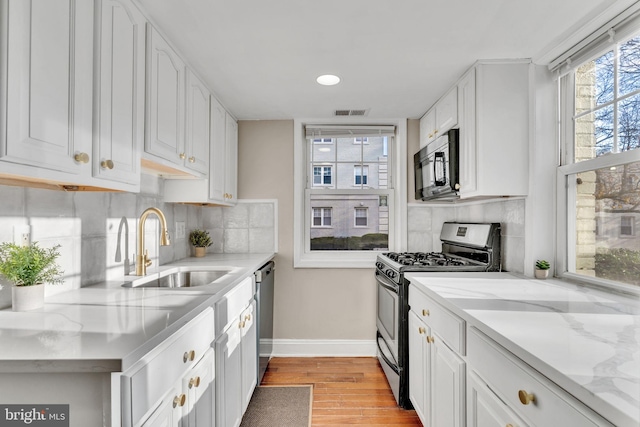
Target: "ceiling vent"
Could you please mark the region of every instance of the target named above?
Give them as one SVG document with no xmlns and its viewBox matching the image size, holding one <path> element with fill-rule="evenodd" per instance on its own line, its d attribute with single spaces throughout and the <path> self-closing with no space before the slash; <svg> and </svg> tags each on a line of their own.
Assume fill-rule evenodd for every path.
<svg viewBox="0 0 640 427">
<path fill-rule="evenodd" d="M 364 109 L 354 109 L 350 110 L 346 109 L 348 110 L 335 110 L 334 116 L 366 116 L 368 112 L 368 110 Z"/>
</svg>

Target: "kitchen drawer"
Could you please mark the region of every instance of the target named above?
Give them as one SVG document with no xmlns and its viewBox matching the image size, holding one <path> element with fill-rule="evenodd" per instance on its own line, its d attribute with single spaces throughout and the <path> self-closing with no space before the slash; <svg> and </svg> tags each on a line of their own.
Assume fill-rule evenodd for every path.
<svg viewBox="0 0 640 427">
<path fill-rule="evenodd" d="M 473 327 L 469 331 L 467 345 L 467 360 L 470 368 L 478 374 L 500 398 L 516 413 L 532 426 L 578 426 L 582 427 L 595 426 L 612 426 L 609 423 L 594 413 L 587 407 L 502 347 Z M 526 393 L 534 399 L 529 403 L 522 403 L 520 395 L 526 402 Z"/>
<path fill-rule="evenodd" d="M 422 321 L 429 326 L 440 335 L 447 345 L 457 353 L 461 355 L 465 355 L 465 334 L 466 322 L 448 310 L 420 291 L 418 287 L 411 285 L 409 287 L 409 303 L 411 310 L 415 312 Z"/>
<path fill-rule="evenodd" d="M 254 288 L 253 275 L 244 279 L 243 281 L 228 292 L 215 304 L 217 332 L 216 330 L 216 336 L 228 329 L 232 322 L 238 319 L 242 312 L 249 304 L 254 295 Z"/>
<path fill-rule="evenodd" d="M 135 364 L 130 370 L 131 374 L 123 374 L 125 396 L 130 392 L 131 412 L 131 422 L 134 426 L 147 412 L 155 406 L 172 386 L 190 369 L 198 362 L 209 348 L 214 340 L 214 317 L 212 308 L 207 308 L 195 318 Z"/>
</svg>

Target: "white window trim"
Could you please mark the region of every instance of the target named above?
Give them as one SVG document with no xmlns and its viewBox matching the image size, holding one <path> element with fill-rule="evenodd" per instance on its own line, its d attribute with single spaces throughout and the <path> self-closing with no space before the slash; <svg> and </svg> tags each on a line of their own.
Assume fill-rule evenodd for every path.
<svg viewBox="0 0 640 427">
<path fill-rule="evenodd" d="M 324 181 L 324 172 L 327 168 L 331 171 L 330 175 L 331 181 L 328 185 L 323 182 L 317 185 L 315 182 L 312 182 L 312 186 L 317 188 L 320 187 L 331 187 L 335 184 L 333 184 L 334 180 L 333 167 L 332 165 L 327 165 L 313 164 L 312 167 L 312 180 L 314 176 L 315 178 L 314 170 L 316 167 L 321 168 L 321 181 Z"/>
<path fill-rule="evenodd" d="M 624 238 L 635 238 L 635 217 L 630 215 L 620 216 L 619 237 Z M 627 234 L 623 234 L 622 232 L 623 224 L 622 224 L 624 219 L 626 219 L 630 220 L 629 228 L 631 229 L 631 232 Z"/>
<path fill-rule="evenodd" d="M 357 228 L 368 228 L 369 226 L 369 211 L 368 207 L 355 207 L 354 210 L 354 227 Z M 357 214 L 358 210 L 363 210 L 365 213 L 366 225 L 358 225 L 357 222 L 357 218 L 358 218 Z"/>
<path fill-rule="evenodd" d="M 355 165 L 354 168 L 354 179 L 353 186 L 356 187 L 361 188 L 368 187 L 368 185 L 369 165 L 365 165 L 359 164 L 361 165 Z M 357 177 L 359 176 L 357 173 L 357 168 L 360 168 L 361 175 L 363 179 L 362 180 L 364 181 L 366 177 L 366 183 L 362 183 L 360 184 L 356 183 Z"/>
<path fill-rule="evenodd" d="M 322 225 L 314 225 L 313 222 L 314 217 L 313 212 L 316 208 L 321 210 L 321 214 L 324 214 L 325 209 L 326 210 L 330 211 L 331 222 L 333 225 L 333 213 L 332 208 L 328 207 L 313 207 L 309 210 L 311 210 L 311 216 L 312 214 L 311 223 L 311 228 L 319 229 L 320 228 L 326 229 L 331 228 L 333 228 L 333 226 L 324 224 L 324 220 L 325 216 L 323 215 L 320 216 Z"/>
<path fill-rule="evenodd" d="M 307 172 L 308 168 L 307 157 L 308 145 L 305 136 L 305 125 L 320 124 L 344 124 L 344 119 L 294 119 L 294 268 L 374 268 L 377 251 L 326 251 L 313 253 L 305 250 L 305 240 L 309 229 L 308 222 L 311 218 L 305 205 Z M 394 188 L 390 190 L 379 190 L 385 194 L 389 194 L 389 205 L 394 207 L 389 213 L 389 224 L 390 230 L 389 250 L 394 251 L 406 250 L 407 234 L 407 221 L 403 221 L 407 213 L 407 173 L 406 169 L 407 153 L 407 119 L 388 119 L 352 118 L 352 123 L 356 125 L 371 125 L 383 123 L 396 126 L 396 135 L 393 146 L 392 167 L 394 172 L 393 181 Z"/>
<path fill-rule="evenodd" d="M 356 145 L 367 145 L 369 144 L 368 137 L 354 137 L 353 144 Z M 361 139 L 362 141 L 363 142 L 359 142 L 358 139 Z"/>
</svg>

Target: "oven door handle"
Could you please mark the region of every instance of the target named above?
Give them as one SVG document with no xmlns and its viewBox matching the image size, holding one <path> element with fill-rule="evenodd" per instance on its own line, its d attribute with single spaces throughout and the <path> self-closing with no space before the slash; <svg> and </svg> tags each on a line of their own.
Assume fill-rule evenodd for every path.
<svg viewBox="0 0 640 427">
<path fill-rule="evenodd" d="M 380 285 L 386 289 L 391 291 L 396 294 L 399 294 L 399 287 L 388 279 L 382 274 L 378 273 L 376 273 L 376 278 Z"/>
<path fill-rule="evenodd" d="M 396 374 L 400 375 L 400 368 L 387 357 L 381 346 L 380 341 L 384 341 L 384 339 L 380 333 L 381 332 L 377 332 L 377 345 L 379 352 L 380 356 L 383 358 L 386 363 Z"/>
</svg>

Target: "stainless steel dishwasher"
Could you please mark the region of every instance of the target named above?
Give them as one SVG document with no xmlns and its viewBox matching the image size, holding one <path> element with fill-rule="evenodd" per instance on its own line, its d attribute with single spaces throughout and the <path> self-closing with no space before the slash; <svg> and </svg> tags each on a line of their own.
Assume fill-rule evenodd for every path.
<svg viewBox="0 0 640 427">
<path fill-rule="evenodd" d="M 258 371 L 257 385 L 260 385 L 273 351 L 273 321 L 274 287 L 275 263 L 270 261 L 259 269 L 255 274 L 256 278 L 256 292 L 255 296 L 257 309 L 257 337 L 258 343 L 257 347 L 258 353 Z"/>
</svg>

